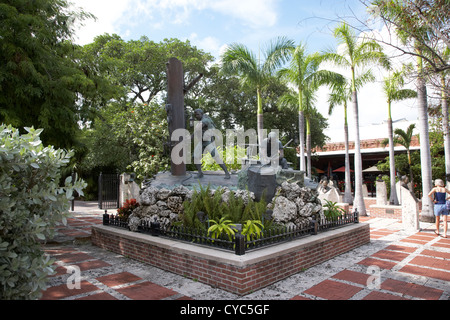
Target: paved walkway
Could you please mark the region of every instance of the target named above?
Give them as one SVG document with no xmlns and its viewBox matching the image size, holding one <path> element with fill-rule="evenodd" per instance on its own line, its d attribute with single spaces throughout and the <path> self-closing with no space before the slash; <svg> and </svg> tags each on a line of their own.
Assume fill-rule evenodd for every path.
<svg viewBox="0 0 450 320">
<path fill-rule="evenodd" d="M 422 230 L 418 232 L 405 232 L 397 219 L 363 218 L 361 223 L 369 223 L 371 231 L 371 243 L 363 246 L 257 291 L 245 296 L 239 296 L 156 268 L 101 249 L 91 245 L 89 238 L 91 225 L 102 223 L 102 211 L 97 209 L 96 203 L 76 203 L 67 227 L 60 228 L 54 242 L 45 245 L 45 251 L 56 260 L 56 275 L 49 278 L 49 287 L 43 294 L 43 300 L 239 300 L 450 300 L 450 237 L 446 239 L 433 234 L 434 225 L 421 223 Z M 78 288 L 73 280 L 80 270 L 80 284 Z"/>
</svg>

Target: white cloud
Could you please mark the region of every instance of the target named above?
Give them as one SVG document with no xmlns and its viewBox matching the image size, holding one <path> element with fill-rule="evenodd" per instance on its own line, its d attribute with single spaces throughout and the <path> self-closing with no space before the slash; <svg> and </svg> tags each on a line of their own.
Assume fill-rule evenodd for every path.
<svg viewBox="0 0 450 320">
<path fill-rule="evenodd" d="M 75 8 L 81 8 L 86 12 L 93 14 L 96 18 L 96 20 L 91 19 L 83 22 L 83 26 L 78 26 L 76 33 L 77 38 L 75 42 L 82 45 L 92 42 L 95 36 L 106 33 L 116 33 L 119 31 L 118 27 L 120 19 L 122 18 L 124 13 L 130 5 L 131 0 L 75 0 L 71 0 L 71 2 Z"/>
<path fill-rule="evenodd" d="M 197 33 L 193 33 L 189 36 L 188 40 L 192 43 L 197 47 L 215 56 L 219 56 L 221 52 L 221 48 L 225 45 L 222 45 L 222 44 L 218 38 L 212 36 L 208 36 L 200 39 Z"/>
<path fill-rule="evenodd" d="M 240 20 L 244 24 L 256 28 L 263 26 L 273 26 L 277 21 L 277 14 L 276 5 L 279 0 L 248 0 L 244 1 L 240 0 L 141 0 L 140 2 L 153 10 L 156 10 L 163 14 L 164 17 L 171 18 L 172 23 L 181 24 L 187 24 L 192 17 L 195 11 L 209 10 L 233 18 Z"/>
<path fill-rule="evenodd" d="M 191 25 L 199 12 L 208 11 L 213 14 L 220 14 L 231 24 L 239 23 L 253 29 L 275 26 L 278 18 L 277 5 L 280 0 L 160 0 L 70 0 L 74 7 L 81 7 L 85 11 L 91 13 L 97 17 L 97 21 L 91 20 L 85 21 L 83 26 L 78 29 L 76 33 L 77 37 L 76 42 L 82 44 L 91 43 L 95 36 L 105 33 L 119 33 L 124 30 L 135 27 L 140 24 L 146 24 L 154 29 L 162 30 L 169 24 L 186 26 Z M 216 52 L 220 46 L 214 37 L 204 38 L 205 46 L 213 47 Z"/>
<path fill-rule="evenodd" d="M 221 0 L 219 1 L 209 1 L 211 9 L 222 13 L 222 14 L 231 16 L 239 19 L 249 26 L 254 28 L 263 27 L 270 27 L 276 24 L 278 17 L 276 6 L 278 1 L 272 0 L 248 0 L 244 1 L 240 0 Z"/>
</svg>

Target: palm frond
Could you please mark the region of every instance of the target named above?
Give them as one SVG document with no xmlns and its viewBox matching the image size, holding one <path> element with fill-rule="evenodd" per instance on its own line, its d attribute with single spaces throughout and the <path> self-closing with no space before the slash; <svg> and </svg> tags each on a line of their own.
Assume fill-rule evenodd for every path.
<svg viewBox="0 0 450 320">
<path fill-rule="evenodd" d="M 395 136 L 394 137 L 394 143 L 399 144 L 403 146 L 407 149 L 409 149 L 412 140 L 413 134 L 413 132 L 415 128 L 415 124 L 411 124 L 407 129 L 406 131 L 403 130 L 399 128 L 395 129 L 394 132 Z"/>
<path fill-rule="evenodd" d="M 279 110 L 287 109 L 290 110 L 297 110 L 299 105 L 298 96 L 294 95 L 296 94 L 292 92 L 288 93 L 287 93 L 281 96 L 278 101 L 279 103 Z"/>
<path fill-rule="evenodd" d="M 244 44 L 234 43 L 229 46 L 221 56 L 222 69 L 225 74 L 232 75 L 247 75 L 248 78 L 254 81 L 258 78 L 258 64 L 257 60 L 255 56 Z"/>
<path fill-rule="evenodd" d="M 294 42 L 286 37 L 279 37 L 269 42 L 269 46 L 267 48 L 264 53 L 265 55 L 265 61 L 261 67 L 263 73 L 271 74 L 278 68 L 285 63 L 291 55 L 294 48 Z"/>
<path fill-rule="evenodd" d="M 409 89 L 402 89 L 394 92 L 392 99 L 394 101 L 400 101 L 417 97 L 417 92 L 413 90 Z"/>
</svg>

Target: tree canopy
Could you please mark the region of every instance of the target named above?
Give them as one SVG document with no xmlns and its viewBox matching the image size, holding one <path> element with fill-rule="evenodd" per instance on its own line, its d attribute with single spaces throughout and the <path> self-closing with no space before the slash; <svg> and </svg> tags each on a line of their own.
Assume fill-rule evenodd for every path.
<svg viewBox="0 0 450 320">
<path fill-rule="evenodd" d="M 44 143 L 51 144 L 57 147 L 68 147 L 76 143 L 75 139 L 75 133 L 78 129 L 77 123 L 78 117 L 77 94 L 85 89 L 90 83 L 72 58 L 75 47 L 70 40 L 73 31 L 72 26 L 74 21 L 90 17 L 83 12 L 71 12 L 67 11 L 68 3 L 64 0 L 43 0 L 37 1 L 9 0 L 0 2 L 0 32 L 1 36 L 0 47 L 0 122 L 8 123 L 20 128 L 31 126 L 45 129 L 41 137 Z"/>
</svg>

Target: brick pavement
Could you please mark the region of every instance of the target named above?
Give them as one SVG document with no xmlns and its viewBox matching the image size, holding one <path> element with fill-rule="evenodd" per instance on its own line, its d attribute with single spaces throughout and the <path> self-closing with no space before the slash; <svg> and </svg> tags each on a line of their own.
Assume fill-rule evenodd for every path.
<svg viewBox="0 0 450 320">
<path fill-rule="evenodd" d="M 101 222 L 101 211 L 89 206 L 77 210 L 77 205 L 72 218 L 68 220 L 68 226 L 58 230 L 59 235 L 54 242 L 46 244 L 44 249 L 56 261 L 56 274 L 49 278 L 49 288 L 43 292 L 42 300 L 213 300 L 217 299 L 236 300 L 243 299 L 260 300 L 450 300 L 450 240 L 434 235 L 432 224 L 425 224 L 420 232 L 408 233 L 402 230 L 401 223 L 392 219 L 370 218 L 362 218 L 362 223 L 371 223 L 371 243 L 246 296 L 242 297 L 200 283 L 194 279 L 188 279 L 95 247 L 89 243 L 90 226 Z M 76 270 L 80 271 L 81 280 L 79 288 L 71 288 Z"/>
</svg>

